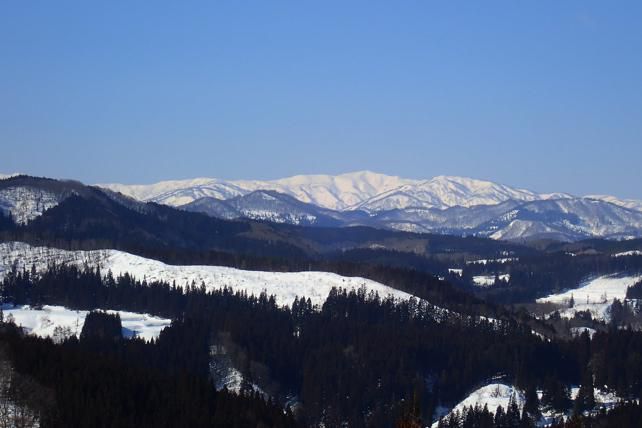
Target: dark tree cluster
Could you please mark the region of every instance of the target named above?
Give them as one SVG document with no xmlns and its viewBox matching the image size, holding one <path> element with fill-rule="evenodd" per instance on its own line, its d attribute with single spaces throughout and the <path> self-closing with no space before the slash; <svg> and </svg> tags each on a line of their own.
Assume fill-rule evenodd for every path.
<svg viewBox="0 0 642 428">
<path fill-rule="evenodd" d="M 333 290 L 320 311 L 314 311 L 309 300 L 297 299 L 291 309 L 277 307 L 273 298 L 263 295 L 257 297 L 235 294 L 226 289 L 209 292 L 194 283 L 184 291 L 177 286 L 160 282 L 150 283 L 133 280 L 129 275 L 102 278 L 100 271 L 60 265 L 52 267 L 42 275 L 32 275 L 29 271 L 9 273 L 2 284 L 3 297 L 16 303 L 59 304 L 78 309 L 119 309 L 156 314 L 178 320 L 173 328 L 163 332 L 157 346 L 166 351 L 162 353 L 165 363 L 155 363 L 165 370 L 180 365 L 182 361 L 192 361 L 187 369 L 192 373 L 206 374 L 207 370 L 207 346 L 223 342 L 233 353 L 233 358 L 249 377 L 275 380 L 279 386 L 276 396 L 294 391 L 303 401 L 303 419 L 309 422 L 323 420 L 329 427 L 347 420 L 354 426 L 391 424 L 400 414 L 399 404 L 404 398 L 417 397 L 424 420 L 430 420 L 433 408 L 438 404 L 454 403 L 471 387 L 498 373 L 503 373 L 522 385 L 549 376 L 566 383 L 579 380 L 575 353 L 571 345 L 544 342 L 516 323 L 504 322 L 495 323 L 443 310 L 415 300 L 400 304 L 363 291 Z M 165 347 L 167 336 L 173 337 L 174 345 Z M 181 323 L 191 323 L 190 329 L 180 330 Z M 103 324 L 98 331 L 109 330 Z M 146 360 L 156 361 L 147 355 Z"/>
<path fill-rule="evenodd" d="M 190 336 L 185 330 L 172 333 L 174 326 L 169 327 L 156 343 L 146 343 L 136 339 L 114 342 L 111 337 L 94 336 L 70 339 L 60 345 L 54 345 L 52 341 L 24 335 L 14 326 L 0 323 L 0 343 L 8 349 L 11 363 L 17 372 L 30 381 L 30 393 L 15 396 L 27 408 L 35 409 L 40 427 L 175 427 L 179 426 L 202 427 L 295 427 L 296 423 L 290 414 L 275 404 L 255 395 L 235 395 L 224 391 L 216 392 L 205 376 L 194 374 L 174 365 L 177 357 L 170 352 L 187 356 L 191 349 L 182 352 L 177 349 L 186 339 L 177 343 L 173 339 L 179 334 Z M 46 392 L 49 398 L 43 406 L 41 398 Z"/>
</svg>

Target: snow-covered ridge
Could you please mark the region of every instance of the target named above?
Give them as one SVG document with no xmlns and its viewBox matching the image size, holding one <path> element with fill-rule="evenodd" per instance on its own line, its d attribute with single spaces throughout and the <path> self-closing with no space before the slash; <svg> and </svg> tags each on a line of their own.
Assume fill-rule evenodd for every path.
<svg viewBox="0 0 642 428">
<path fill-rule="evenodd" d="M 200 178 L 188 180 L 165 181 L 148 185 L 103 184 L 99 186 L 114 190 L 142 201 L 152 201 L 174 206 L 184 205 L 202 197 L 212 197 L 223 200 L 244 195 L 257 190 L 274 190 L 294 197 L 300 201 L 335 210 L 342 210 L 364 201 L 368 198 L 388 190 L 418 181 L 364 171 L 333 176 L 329 175 L 301 175 L 282 179 L 266 181 L 252 180 L 232 180 L 228 181 L 212 178 Z"/>
<path fill-rule="evenodd" d="M 334 210 L 353 210 L 357 209 L 373 212 L 395 209 L 422 208 L 436 208 L 443 209 L 455 206 L 495 205 L 509 200 L 522 201 L 550 200 L 570 198 L 573 196 L 563 193 L 538 193 L 488 181 L 454 176 L 438 176 L 428 180 L 409 179 L 364 171 L 333 176 L 329 175 L 304 175 L 269 181 L 247 180 L 233 180 L 229 181 L 212 178 L 201 178 L 186 180 L 165 181 L 148 185 L 103 184 L 99 186 L 114 190 L 142 201 L 152 201 L 174 206 L 179 206 L 207 196 L 223 200 L 244 195 L 257 190 L 272 190 L 292 196 L 301 201 Z"/>
<path fill-rule="evenodd" d="M 78 311 L 59 306 L 52 306 L 46 305 L 38 309 L 23 305 L 21 306 L 6 305 L 2 307 L 5 319 L 12 318 L 15 324 L 22 327 L 27 333 L 42 337 L 53 337 L 57 334 L 61 334 L 67 337 L 72 335 L 79 337 L 84 325 L 85 319 L 89 311 Z M 131 312 L 106 310 L 111 314 L 118 314 L 121 320 L 123 336 L 128 338 L 137 337 L 148 340 L 157 338 L 161 330 L 170 325 L 172 320 Z"/>
<path fill-rule="evenodd" d="M 637 256 L 642 255 L 642 251 L 638 250 L 632 250 L 628 251 L 614 254 L 613 253 L 612 257 L 616 257 Z"/>
<path fill-rule="evenodd" d="M 586 195 L 585 198 L 604 201 L 626 208 L 638 211 L 642 211 L 642 201 L 638 200 L 630 199 L 621 199 L 613 196 L 607 195 Z"/>
<path fill-rule="evenodd" d="M 456 206 L 494 205 L 508 200 L 529 201 L 543 199 L 549 199 L 552 195 L 541 195 L 527 190 L 514 188 L 508 186 L 487 181 L 462 177 L 446 176 L 439 176 L 429 180 L 408 184 L 380 194 L 363 202 L 354 208 L 363 209 L 369 211 L 377 211 L 395 209 L 404 209 L 414 207 L 443 209 Z"/>
<path fill-rule="evenodd" d="M 0 180 L 9 178 L 17 176 L 22 175 L 21 173 L 14 173 L 8 174 L 0 173 Z"/>
<path fill-rule="evenodd" d="M 45 247 L 33 247 L 25 243 L 13 242 L 0 244 L 0 280 L 14 265 L 19 269 L 30 269 L 34 264 L 37 271 L 42 271 L 53 262 L 81 265 L 99 266 L 104 274 L 110 270 L 114 276 L 128 273 L 139 280 L 176 282 L 177 286 L 198 285 L 205 284 L 207 289 L 218 289 L 225 287 L 255 295 L 265 291 L 270 295 L 274 295 L 278 305 L 291 305 L 296 296 L 310 298 L 313 305 L 322 305 L 332 288 L 357 289 L 364 288 L 368 291 L 376 292 L 382 297 L 390 296 L 400 300 L 406 300 L 414 296 L 368 279 L 357 277 L 347 277 L 325 272 L 276 272 L 250 271 L 218 266 L 199 266 L 171 265 L 116 250 L 69 251 Z"/>
</svg>

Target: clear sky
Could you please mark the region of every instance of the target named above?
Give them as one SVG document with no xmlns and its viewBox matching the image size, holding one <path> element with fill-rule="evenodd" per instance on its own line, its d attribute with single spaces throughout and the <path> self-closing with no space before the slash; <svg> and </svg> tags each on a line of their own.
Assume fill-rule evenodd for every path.
<svg viewBox="0 0 642 428">
<path fill-rule="evenodd" d="M 86 182 L 147 183 L 169 178 L 209 177 L 269 179 L 304 173 L 338 173 L 364 169 L 414 178 L 427 178 L 442 174 L 483 178 L 540 191 L 565 191 L 578 194 L 606 193 L 642 199 L 642 1 L 282 1 L 228 1 L 187 2 L 133 1 L 6 1 L 0 3 L 0 171 L 79 179 Z"/>
</svg>

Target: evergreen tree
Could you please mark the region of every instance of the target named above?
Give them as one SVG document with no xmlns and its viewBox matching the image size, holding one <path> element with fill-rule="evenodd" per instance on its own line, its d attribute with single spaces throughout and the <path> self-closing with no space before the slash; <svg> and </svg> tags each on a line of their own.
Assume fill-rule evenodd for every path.
<svg viewBox="0 0 642 428">
<path fill-rule="evenodd" d="M 525 391 L 525 401 L 523 411 L 529 417 L 534 421 L 538 421 L 541 416 L 541 413 L 539 408 L 540 402 L 534 383 L 529 383 Z"/>
<path fill-rule="evenodd" d="M 574 407 L 574 413 L 580 416 L 583 412 L 592 410 L 595 406 L 593 375 L 589 367 L 586 367 L 582 377 L 582 382 L 575 400 Z"/>
</svg>

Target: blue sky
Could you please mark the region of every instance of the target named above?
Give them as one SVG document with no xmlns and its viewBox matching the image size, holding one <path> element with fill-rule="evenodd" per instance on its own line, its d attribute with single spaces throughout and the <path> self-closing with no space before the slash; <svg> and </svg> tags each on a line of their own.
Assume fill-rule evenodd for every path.
<svg viewBox="0 0 642 428">
<path fill-rule="evenodd" d="M 6 1 L 0 7 L 0 172 L 18 171 L 38 175 L 75 178 L 88 182 L 148 183 L 164 179 L 202 176 L 269 179 L 303 173 L 338 173 L 364 169 L 415 178 L 446 174 L 484 178 L 541 191 L 565 191 L 578 194 L 605 193 L 642 199 L 642 2 L 543 1 L 433 2 L 325 1 L 101 2 Z"/>
</svg>

